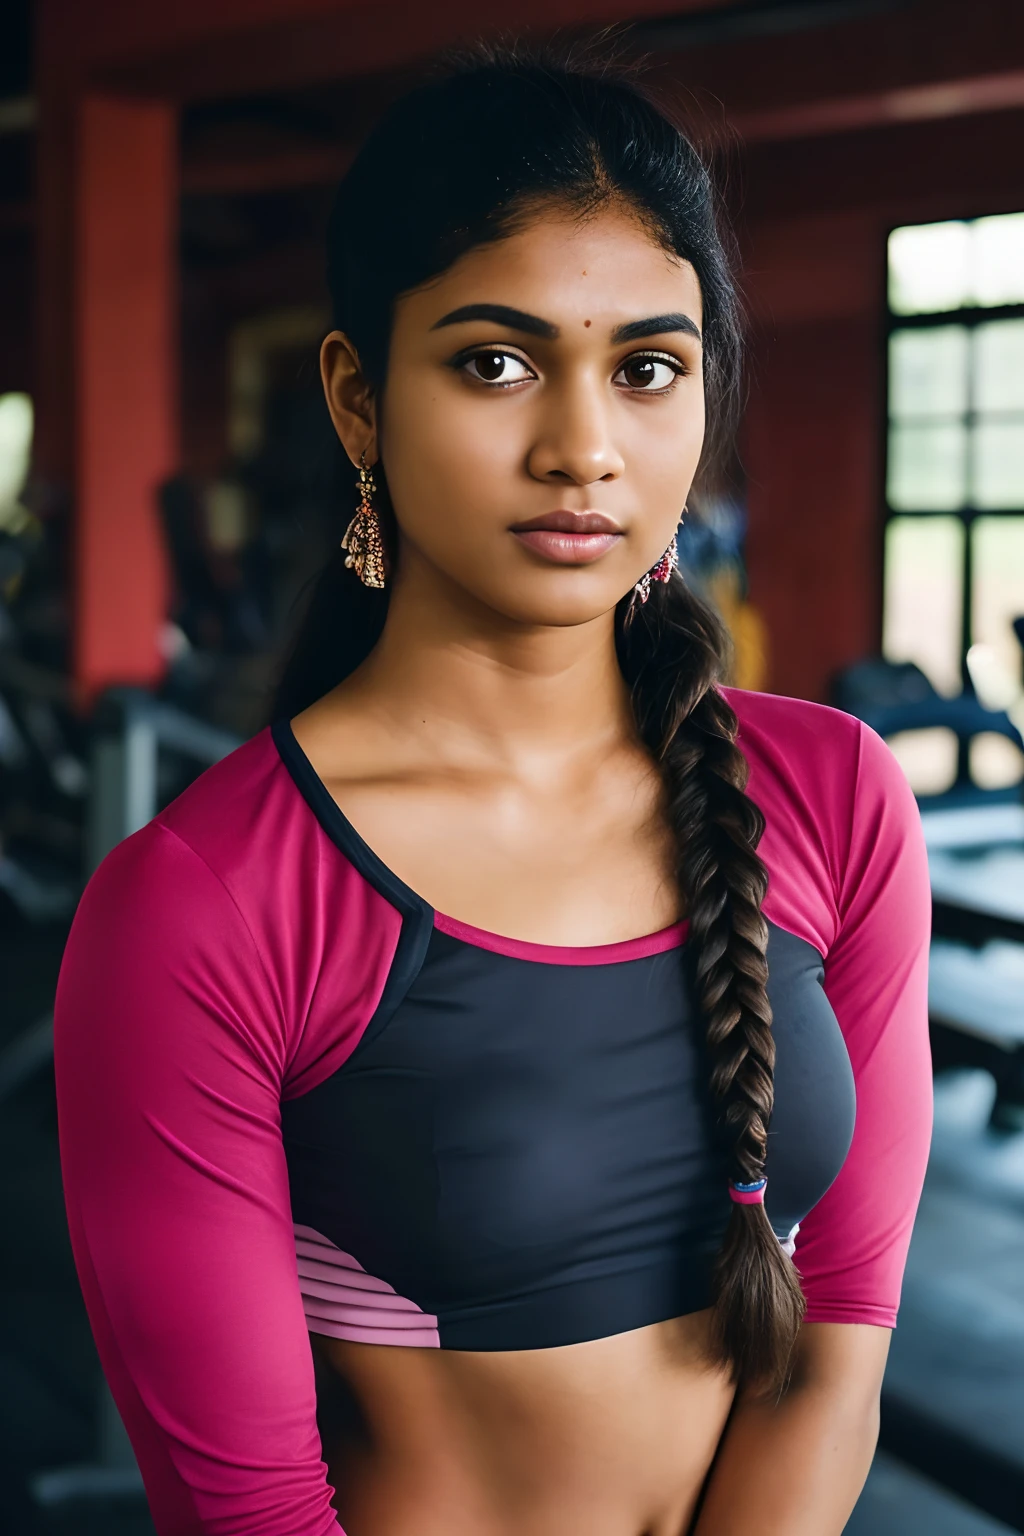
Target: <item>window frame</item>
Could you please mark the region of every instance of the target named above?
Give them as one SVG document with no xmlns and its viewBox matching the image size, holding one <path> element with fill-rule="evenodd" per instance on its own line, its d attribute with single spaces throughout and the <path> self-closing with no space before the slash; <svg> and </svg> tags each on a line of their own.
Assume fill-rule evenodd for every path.
<svg viewBox="0 0 1024 1536">
<path fill-rule="evenodd" d="M 885 385 L 883 418 L 882 495 L 883 508 L 880 613 L 880 650 L 884 653 L 887 534 L 890 522 L 895 518 L 954 517 L 962 523 L 964 532 L 963 548 L 960 653 L 961 691 L 974 692 L 967 665 L 967 653 L 973 643 L 973 524 L 980 518 L 1024 518 L 1024 505 L 1002 508 L 978 508 L 969 501 L 963 507 L 952 509 L 930 509 L 894 508 L 889 501 L 890 440 L 893 421 L 890 399 L 890 348 L 893 334 L 907 330 L 924 330 L 953 325 L 964 327 L 972 336 L 979 325 L 1006 320 L 1024 320 L 1024 302 L 987 306 L 972 305 L 920 314 L 901 314 L 892 309 L 890 297 L 889 238 L 896 229 L 912 227 L 901 221 L 887 229 L 885 244 L 886 310 L 883 363 Z M 980 415 L 969 400 L 968 407 L 960 418 L 967 428 L 969 442 L 972 429 Z M 953 221 L 971 224 L 993 215 L 981 214 Z M 922 225 L 946 221 L 920 220 Z"/>
</svg>

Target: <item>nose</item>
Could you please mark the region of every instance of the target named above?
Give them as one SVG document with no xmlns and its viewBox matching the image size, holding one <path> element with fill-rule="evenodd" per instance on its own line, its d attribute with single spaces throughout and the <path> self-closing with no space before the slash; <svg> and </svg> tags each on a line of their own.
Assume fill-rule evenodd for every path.
<svg viewBox="0 0 1024 1536">
<path fill-rule="evenodd" d="M 529 456 L 528 469 L 534 479 L 583 485 L 617 479 L 623 474 L 625 466 L 613 432 L 613 402 L 607 398 L 601 384 L 595 380 L 567 381 L 554 391 L 545 391 L 538 434 Z"/>
</svg>

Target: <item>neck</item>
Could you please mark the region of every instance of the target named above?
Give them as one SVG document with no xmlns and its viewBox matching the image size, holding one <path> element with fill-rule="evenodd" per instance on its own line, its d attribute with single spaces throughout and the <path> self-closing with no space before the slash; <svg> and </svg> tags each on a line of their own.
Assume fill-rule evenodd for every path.
<svg viewBox="0 0 1024 1536">
<path fill-rule="evenodd" d="M 509 618 L 468 595 L 441 574 L 413 561 L 405 563 L 395 582 L 382 637 L 367 660 L 340 689 L 402 732 L 445 756 L 487 758 L 508 763 L 537 754 L 594 753 L 636 736 L 629 694 L 615 656 L 614 609 L 583 622 L 550 625 Z"/>
</svg>

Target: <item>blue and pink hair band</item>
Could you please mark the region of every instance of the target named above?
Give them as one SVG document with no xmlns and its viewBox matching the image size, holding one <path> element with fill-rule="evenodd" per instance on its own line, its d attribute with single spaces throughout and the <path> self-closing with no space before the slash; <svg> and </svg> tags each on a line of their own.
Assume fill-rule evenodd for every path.
<svg viewBox="0 0 1024 1536">
<path fill-rule="evenodd" d="M 764 1202 L 764 1193 L 768 1178 L 762 1177 L 761 1179 L 748 1183 L 730 1181 L 729 1186 L 730 1197 L 736 1204 L 756 1204 Z"/>
</svg>

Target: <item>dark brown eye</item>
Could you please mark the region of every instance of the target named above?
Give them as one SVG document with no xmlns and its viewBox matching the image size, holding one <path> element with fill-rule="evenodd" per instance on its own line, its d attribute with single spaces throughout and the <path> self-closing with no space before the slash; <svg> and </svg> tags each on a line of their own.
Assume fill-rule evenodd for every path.
<svg viewBox="0 0 1024 1536">
<path fill-rule="evenodd" d="M 655 375 L 655 365 L 650 359 L 641 359 L 627 363 L 623 371 L 628 383 L 633 387 L 645 387 L 653 382 Z"/>
<path fill-rule="evenodd" d="M 667 360 L 650 356 L 636 356 L 625 361 L 615 378 L 622 378 L 628 387 L 635 390 L 656 393 L 671 386 L 675 379 L 682 372 L 681 368 L 672 366 Z"/>
<path fill-rule="evenodd" d="M 489 382 L 495 382 L 501 378 L 506 365 L 506 356 L 501 353 L 479 353 L 474 360 L 479 376 Z"/>
<path fill-rule="evenodd" d="M 463 365 L 473 377 L 487 383 L 506 385 L 520 382 L 533 376 L 523 361 L 514 354 L 495 350 L 487 350 L 473 354 Z"/>
</svg>

